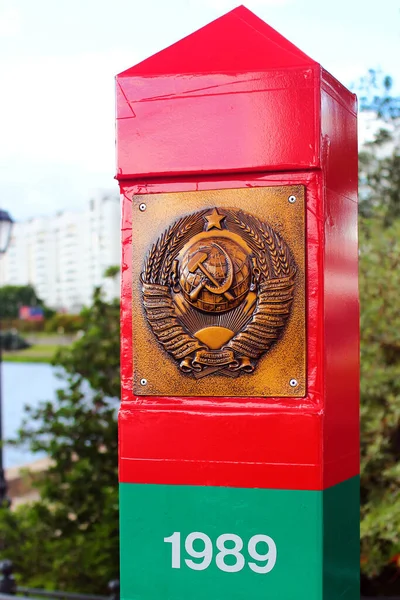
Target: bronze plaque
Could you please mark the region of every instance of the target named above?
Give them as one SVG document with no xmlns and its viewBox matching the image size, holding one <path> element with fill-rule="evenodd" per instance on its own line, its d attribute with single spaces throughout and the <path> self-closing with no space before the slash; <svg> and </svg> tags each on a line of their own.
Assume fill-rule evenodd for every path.
<svg viewBox="0 0 400 600">
<path fill-rule="evenodd" d="M 245 188 L 133 196 L 133 339 L 134 393 L 138 395 L 176 396 L 279 397 L 304 397 L 306 392 L 305 284 L 305 186 L 292 186 Z"/>
</svg>

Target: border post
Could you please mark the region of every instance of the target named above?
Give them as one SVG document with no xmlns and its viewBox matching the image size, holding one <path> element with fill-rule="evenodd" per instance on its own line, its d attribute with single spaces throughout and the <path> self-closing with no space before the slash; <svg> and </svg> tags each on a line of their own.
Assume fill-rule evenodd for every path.
<svg viewBox="0 0 400 600">
<path fill-rule="evenodd" d="M 186 600 L 244 598 L 279 600 L 354 600 L 359 597 L 359 450 L 358 427 L 359 379 L 359 315 L 357 277 L 357 179 L 356 98 L 321 66 L 242 6 L 117 76 L 117 174 L 123 202 L 121 355 L 122 401 L 119 416 L 121 533 L 121 595 L 126 600 Z"/>
</svg>

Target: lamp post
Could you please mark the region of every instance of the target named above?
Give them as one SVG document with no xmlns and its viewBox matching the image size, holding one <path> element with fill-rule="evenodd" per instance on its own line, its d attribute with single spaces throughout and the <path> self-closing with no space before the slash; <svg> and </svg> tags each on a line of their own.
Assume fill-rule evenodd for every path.
<svg viewBox="0 0 400 600">
<path fill-rule="evenodd" d="M 2 340 L 0 336 L 0 507 L 3 504 L 7 497 L 6 495 L 7 491 L 7 486 L 4 474 L 3 457 L 3 452 L 2 419 L 2 344 Z M 0 209 L 0 256 L 3 256 L 7 251 L 11 237 L 11 233 L 13 224 L 13 221 L 8 212 Z M 0 334 L 1 336 L 1 305 L 0 307 Z"/>
</svg>

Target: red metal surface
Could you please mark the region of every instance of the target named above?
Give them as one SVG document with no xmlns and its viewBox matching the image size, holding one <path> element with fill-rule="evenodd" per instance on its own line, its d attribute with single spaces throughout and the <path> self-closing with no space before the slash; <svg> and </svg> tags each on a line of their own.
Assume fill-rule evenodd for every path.
<svg viewBox="0 0 400 600">
<path fill-rule="evenodd" d="M 358 172 L 356 98 L 344 89 L 326 72 L 322 70 L 321 113 L 321 124 L 323 139 L 324 209 L 324 363 L 324 487 L 328 487 L 343 479 L 342 470 L 347 462 L 359 468 L 359 312 L 358 289 L 357 192 Z"/>
<path fill-rule="evenodd" d="M 197 75 L 217 92 L 186 94 L 197 87 L 195 78 L 173 75 L 158 77 L 164 61 L 173 70 L 172 56 L 178 57 L 179 43 L 122 75 L 125 97 L 118 106 L 119 128 L 118 173 L 123 201 L 122 315 L 121 350 L 122 402 L 120 413 L 120 480 L 130 482 L 267 487 L 298 489 L 323 489 L 358 473 L 358 322 L 356 212 L 357 160 L 355 98 L 311 60 L 309 69 L 289 68 L 288 57 L 295 57 L 297 67 L 305 57 L 281 47 L 282 65 L 271 62 L 271 71 L 267 72 L 269 54 L 264 49 L 262 78 L 257 79 L 254 73 L 206 74 Z M 270 185 L 290 185 L 300 183 L 307 186 L 307 395 L 306 399 L 179 398 L 174 398 L 134 397 L 132 391 L 132 310 L 131 295 L 132 194 L 139 194 Z M 265 25 L 262 35 L 267 51 L 282 39 Z M 225 25 L 231 28 L 231 13 L 219 20 L 218 28 L 204 33 L 212 37 Z M 242 39 L 246 39 L 248 26 L 256 17 L 247 11 Z M 192 55 L 198 42 L 197 33 L 185 40 L 192 40 Z M 139 98 L 137 106 L 126 102 L 132 97 Z M 202 63 L 193 58 L 192 65 L 199 69 Z M 258 81 L 264 90 L 254 93 Z M 290 167 L 293 172 L 277 173 Z M 240 9 L 242 24 L 245 9 Z"/>
<path fill-rule="evenodd" d="M 267 171 L 270 167 L 280 171 L 319 166 L 319 133 L 314 115 L 319 109 L 315 92 L 318 86 L 319 70 L 308 68 L 293 71 L 255 72 L 228 74 L 204 74 L 152 77 L 118 77 L 117 109 L 124 116 L 117 121 L 118 178 L 130 180 L 134 176 L 150 176 L 226 172 Z"/>
</svg>

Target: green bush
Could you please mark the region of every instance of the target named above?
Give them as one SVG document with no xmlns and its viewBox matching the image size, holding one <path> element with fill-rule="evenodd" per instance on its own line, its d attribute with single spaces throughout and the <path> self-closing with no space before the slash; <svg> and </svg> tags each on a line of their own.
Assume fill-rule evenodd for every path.
<svg viewBox="0 0 400 600">
<path fill-rule="evenodd" d="M 370 578 L 376 577 L 389 565 L 400 574 L 400 379 L 400 317 L 399 308 L 400 286 L 400 220 L 396 219 L 391 226 L 385 227 L 377 218 L 369 219 L 362 218 L 360 224 L 360 255 L 361 337 L 361 540 L 362 570 Z"/>
<path fill-rule="evenodd" d="M 45 321 L 32 321 L 17 319 L 1 319 L 1 330 L 16 330 L 21 333 L 32 333 L 43 332 L 45 325 Z"/>
<path fill-rule="evenodd" d="M 107 582 L 118 577 L 119 560 L 117 413 L 120 388 L 119 354 L 119 300 L 108 303 L 103 300 L 100 290 L 95 290 L 92 306 L 82 311 L 79 324 L 84 333 L 72 346 L 60 349 L 54 363 L 64 369 L 64 385 L 57 393 L 56 398 L 42 403 L 36 408 L 26 407 L 26 415 L 16 443 L 28 445 L 32 452 L 43 452 L 52 460 L 50 467 L 36 483 L 41 499 L 33 503 L 17 506 L 12 512 L 7 508 L 0 508 L 0 559 L 7 558 L 13 561 L 20 585 L 81 592 L 107 594 Z"/>
<path fill-rule="evenodd" d="M 82 315 L 64 314 L 56 314 L 45 322 L 45 332 L 50 333 L 59 333 L 61 329 L 63 333 L 72 334 L 70 333 L 75 333 L 82 329 L 84 321 Z"/>
</svg>

